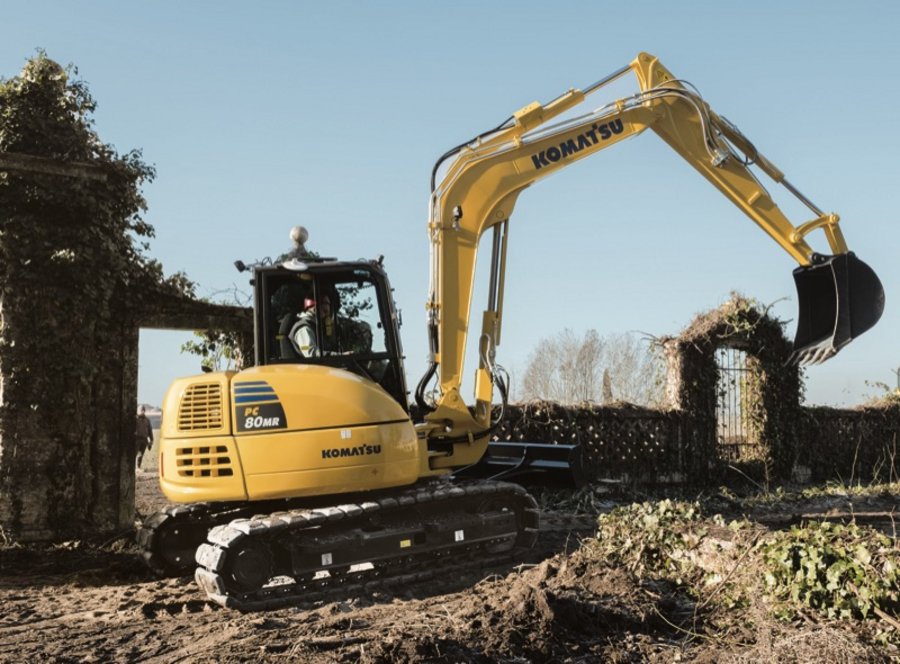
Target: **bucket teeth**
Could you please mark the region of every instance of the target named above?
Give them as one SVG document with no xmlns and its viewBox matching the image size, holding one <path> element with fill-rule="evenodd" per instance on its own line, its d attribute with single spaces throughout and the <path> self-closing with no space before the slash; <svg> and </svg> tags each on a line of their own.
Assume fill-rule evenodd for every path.
<svg viewBox="0 0 900 664">
<path fill-rule="evenodd" d="M 793 352 L 788 363 L 804 366 L 817 364 L 821 364 L 837 354 L 838 350 L 832 346 L 824 344 Z"/>
</svg>

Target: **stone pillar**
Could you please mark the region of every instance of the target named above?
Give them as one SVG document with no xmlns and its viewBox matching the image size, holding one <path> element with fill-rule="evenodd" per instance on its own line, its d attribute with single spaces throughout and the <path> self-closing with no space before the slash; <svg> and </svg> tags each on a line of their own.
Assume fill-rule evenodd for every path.
<svg viewBox="0 0 900 664">
<path fill-rule="evenodd" d="M 663 345 L 668 364 L 666 397 L 669 407 L 685 412 L 685 441 L 691 458 L 696 458 L 694 473 L 701 477 L 704 472 L 710 480 L 709 469 L 723 466 L 717 456 L 717 408 L 718 370 L 716 363 L 716 350 L 721 347 L 739 348 L 747 352 L 746 401 L 743 406 L 760 448 L 760 458 L 745 460 L 763 462 L 767 480 L 770 472 L 782 477 L 789 477 L 797 454 L 796 443 L 800 413 L 799 405 L 802 383 L 798 367 L 786 363 L 791 353 L 791 343 L 785 338 L 780 322 L 770 318 L 753 302 L 735 294 L 732 299 L 717 309 L 696 318 L 679 337 L 665 340 Z M 697 455 L 704 455 L 709 461 L 707 467 Z"/>
<path fill-rule="evenodd" d="M 664 340 L 663 347 L 667 362 L 666 406 L 684 413 L 682 439 L 685 451 L 685 471 L 692 482 L 706 483 L 713 479 L 709 472 L 716 466 L 716 369 L 714 356 L 710 348 L 705 345 L 677 338 Z"/>
<path fill-rule="evenodd" d="M 112 313 L 117 287 L 102 271 L 85 270 L 82 261 L 89 264 L 97 257 L 88 240 L 73 240 L 62 254 L 42 238 L 57 237 L 62 230 L 56 224 L 29 219 L 34 225 L 30 241 L 6 242 L 0 251 L 7 258 L 0 270 L 0 479 L 0 527 L 9 536 L 22 541 L 66 538 L 90 533 L 101 534 L 131 528 L 133 513 L 133 430 L 136 384 L 137 331 Z M 22 221 L 22 217 L 8 224 L 6 229 Z"/>
<path fill-rule="evenodd" d="M 139 188 L 154 175 L 136 151 L 120 156 L 94 133 L 90 114 L 95 105 L 83 83 L 72 81 L 64 68 L 41 54 L 27 63 L 22 75 L 0 84 L 0 396 L 0 534 L 23 541 L 93 536 L 132 528 L 134 507 L 134 435 L 136 412 L 138 333 L 144 319 L 166 302 L 173 304 L 177 329 L 202 329 L 184 317 L 198 310 L 242 330 L 252 330 L 250 311 L 199 303 L 189 296 L 191 285 L 184 277 L 165 279 L 159 265 L 147 257 L 135 238 L 152 236 L 152 229 L 140 216 L 146 205 Z"/>
</svg>

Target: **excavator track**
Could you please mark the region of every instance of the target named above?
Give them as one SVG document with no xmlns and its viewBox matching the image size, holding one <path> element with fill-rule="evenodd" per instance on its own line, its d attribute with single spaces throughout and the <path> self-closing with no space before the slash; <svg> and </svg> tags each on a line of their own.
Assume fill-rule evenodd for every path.
<svg viewBox="0 0 900 664">
<path fill-rule="evenodd" d="M 268 609 L 392 586 L 413 584 L 440 575 L 508 559 L 517 548 L 530 548 L 536 542 L 539 526 L 539 513 L 536 502 L 520 485 L 488 481 L 457 483 L 438 483 L 377 496 L 368 501 L 331 506 L 282 511 L 263 516 L 239 519 L 210 529 L 207 543 L 198 546 L 195 579 L 211 600 L 226 607 L 247 611 Z"/>
<path fill-rule="evenodd" d="M 317 506 L 314 501 L 294 498 L 251 502 L 202 502 L 171 505 L 145 519 L 137 531 L 136 540 L 145 562 L 154 573 L 161 577 L 174 577 L 191 575 L 196 567 L 195 554 L 197 547 L 206 542 L 208 532 L 215 526 L 227 524 L 237 519 L 246 519 L 256 515 Z"/>
<path fill-rule="evenodd" d="M 215 526 L 228 523 L 234 519 L 251 516 L 259 511 L 259 506 L 247 503 L 206 503 L 202 502 L 170 506 L 149 516 L 137 530 L 136 541 L 142 551 L 142 556 L 148 567 L 161 577 L 183 576 L 191 574 L 196 567 L 195 552 L 198 546 L 206 541 L 207 532 Z"/>
</svg>

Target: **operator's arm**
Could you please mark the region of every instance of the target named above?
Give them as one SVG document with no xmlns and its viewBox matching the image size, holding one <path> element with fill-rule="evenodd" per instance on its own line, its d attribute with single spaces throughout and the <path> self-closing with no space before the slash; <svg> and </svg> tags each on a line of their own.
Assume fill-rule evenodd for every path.
<svg viewBox="0 0 900 664">
<path fill-rule="evenodd" d="M 295 324 L 290 336 L 292 342 L 295 348 L 300 355 L 305 358 L 320 357 L 321 353 L 317 343 L 314 324 L 308 321 L 302 319 Z"/>
<path fill-rule="evenodd" d="M 295 324 L 290 334 L 291 341 L 296 351 L 304 358 L 316 358 L 326 356 L 338 356 L 349 355 L 362 350 L 323 350 L 322 346 L 318 341 L 315 325 L 315 320 L 302 316 L 300 320 Z M 355 344 L 360 345 L 366 343 L 366 337 L 361 335 L 356 338 Z M 371 331 L 368 331 L 369 346 L 371 344 Z M 343 319 L 345 324 L 354 322 L 347 319 Z M 358 328 L 360 332 L 364 332 L 363 328 Z M 356 325 L 366 325 L 364 322 Z M 341 338 L 342 343 L 346 342 Z"/>
</svg>

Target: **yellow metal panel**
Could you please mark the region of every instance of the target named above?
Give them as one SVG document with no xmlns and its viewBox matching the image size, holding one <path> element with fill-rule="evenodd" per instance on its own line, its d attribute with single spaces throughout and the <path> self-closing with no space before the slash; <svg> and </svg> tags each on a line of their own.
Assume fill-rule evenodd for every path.
<svg viewBox="0 0 900 664">
<path fill-rule="evenodd" d="M 286 420 L 278 430 L 301 430 L 358 426 L 376 423 L 408 420 L 408 416 L 396 401 L 375 383 L 343 369 L 312 364 L 281 364 L 251 368 L 236 375 L 232 383 L 235 423 L 235 435 L 239 437 L 260 435 L 259 431 L 240 429 L 247 423 L 248 409 L 266 404 L 280 403 Z M 259 385 L 265 383 L 270 389 L 268 397 L 262 396 L 256 402 L 239 402 L 244 385 Z"/>
<path fill-rule="evenodd" d="M 170 501 L 178 502 L 247 500 L 238 450 L 233 437 L 229 436 L 181 438 L 161 438 L 159 462 L 160 470 L 160 485 L 163 493 Z"/>
<path fill-rule="evenodd" d="M 174 438 L 186 436 L 218 436 L 231 433 L 231 420 L 228 405 L 229 384 L 234 372 L 218 372 L 177 379 L 171 384 L 164 397 L 161 427 L 161 437 Z"/>
<path fill-rule="evenodd" d="M 480 368 L 476 370 L 476 381 L 475 392 L 476 400 L 485 402 L 490 404 L 492 399 L 492 386 L 493 388 L 491 377 L 486 369 Z"/>
<path fill-rule="evenodd" d="M 414 483 L 419 475 L 419 446 L 412 423 L 408 421 L 398 423 L 330 428 L 307 431 L 293 431 L 244 436 L 237 439 L 245 473 L 248 495 L 251 500 L 291 496 L 308 496 L 368 490 Z"/>
<path fill-rule="evenodd" d="M 325 366 L 292 364 L 253 368 L 237 374 L 231 372 L 200 375 L 175 381 L 165 396 L 161 441 L 161 486 L 168 499 L 177 502 L 205 500 L 245 500 L 335 494 L 410 484 L 418 479 L 421 469 L 420 450 L 424 449 L 407 414 L 394 399 L 374 383 L 345 370 Z"/>
</svg>

